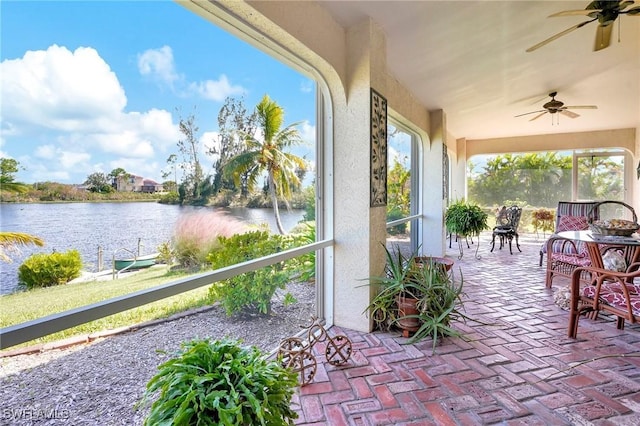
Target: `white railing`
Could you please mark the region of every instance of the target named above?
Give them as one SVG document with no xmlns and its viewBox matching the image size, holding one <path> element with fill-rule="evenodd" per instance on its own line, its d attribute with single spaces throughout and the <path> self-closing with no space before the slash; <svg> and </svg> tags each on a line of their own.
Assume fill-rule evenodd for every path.
<svg viewBox="0 0 640 426">
<path fill-rule="evenodd" d="M 0 349 L 4 349 L 79 325 L 153 302 L 204 286 L 283 261 L 326 248 L 333 244 L 333 240 L 328 239 L 242 263 L 193 276 L 114 298 L 25 322 L 0 329 Z"/>
</svg>

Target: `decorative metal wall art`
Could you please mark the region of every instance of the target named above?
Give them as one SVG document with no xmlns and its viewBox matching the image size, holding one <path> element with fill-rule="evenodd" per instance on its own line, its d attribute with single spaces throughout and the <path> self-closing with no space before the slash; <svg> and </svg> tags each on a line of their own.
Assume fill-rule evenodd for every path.
<svg viewBox="0 0 640 426">
<path fill-rule="evenodd" d="M 443 172 L 442 170 L 443 176 L 443 192 L 442 196 L 448 205 L 449 193 L 449 160 L 447 146 L 445 143 L 443 146 L 443 155 L 442 162 Z"/>
<path fill-rule="evenodd" d="M 370 207 L 386 206 L 387 202 L 387 103 L 386 99 L 372 88 L 370 94 L 370 132 L 371 144 L 370 148 L 371 152 L 371 184 Z"/>
</svg>

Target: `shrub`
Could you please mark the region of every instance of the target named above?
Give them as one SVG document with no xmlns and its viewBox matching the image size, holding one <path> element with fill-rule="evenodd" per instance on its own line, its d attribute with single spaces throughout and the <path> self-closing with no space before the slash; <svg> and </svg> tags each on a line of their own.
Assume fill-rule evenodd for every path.
<svg viewBox="0 0 640 426">
<path fill-rule="evenodd" d="M 159 390 L 159 397 L 153 402 L 149 415 L 145 418 L 144 425 L 159 425 L 163 424 L 182 425 L 292 425 L 297 415 L 289 406 L 297 382 L 297 375 L 291 370 L 285 369 L 275 360 L 268 361 L 256 347 L 242 348 L 237 341 L 226 339 L 220 341 L 194 340 L 182 344 L 182 351 L 174 358 L 160 365 L 158 373 L 149 381 L 141 403 L 146 403 Z"/>
<path fill-rule="evenodd" d="M 179 204 L 180 202 L 180 197 L 177 191 L 172 191 L 162 195 L 162 196 L 158 202 L 164 204 Z"/>
<path fill-rule="evenodd" d="M 287 268 L 291 269 L 293 273 L 298 274 L 301 281 L 310 281 L 315 280 L 316 268 L 316 252 L 314 251 L 292 259 L 287 262 Z M 292 231 L 293 244 L 297 247 L 314 243 L 316 240 L 316 232 L 315 222 L 300 222 Z"/>
<path fill-rule="evenodd" d="M 214 283 L 210 289 L 210 294 L 214 300 L 220 300 L 229 316 L 246 308 L 254 309 L 263 314 L 268 314 L 271 310 L 271 300 L 277 289 L 284 289 L 293 272 L 288 268 L 283 267 L 285 263 L 281 262 L 254 271 L 240 274 L 232 278 Z M 238 234 L 228 238 L 219 236 L 219 246 L 209 254 L 208 259 L 214 269 L 226 267 L 276 253 L 292 246 L 291 240 L 281 236 L 258 230 L 242 234 Z"/>
<path fill-rule="evenodd" d="M 207 255 L 219 246 L 218 236 L 227 237 L 246 231 L 245 225 L 223 213 L 207 210 L 182 215 L 177 221 L 174 228 L 174 234 L 172 242 L 172 256 L 181 267 L 186 268 L 200 267 L 207 263 Z"/>
<path fill-rule="evenodd" d="M 35 254 L 26 259 L 24 263 L 18 268 L 18 278 L 20 284 L 28 289 L 39 287 L 47 287 L 64 284 L 80 276 L 82 265 L 80 254 L 77 250 L 70 250 L 64 253 L 55 252 L 50 254 Z"/>
<path fill-rule="evenodd" d="M 406 216 L 403 211 L 396 207 L 388 210 L 387 215 L 387 222 L 389 222 L 400 219 Z M 407 230 L 407 222 L 400 224 L 387 229 L 388 234 L 393 235 L 402 235 L 406 234 Z"/>
</svg>

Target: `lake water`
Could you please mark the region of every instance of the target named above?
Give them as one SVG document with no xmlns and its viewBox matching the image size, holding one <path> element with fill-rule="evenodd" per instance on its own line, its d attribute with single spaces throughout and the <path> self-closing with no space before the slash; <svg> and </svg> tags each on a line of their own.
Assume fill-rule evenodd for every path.
<svg viewBox="0 0 640 426">
<path fill-rule="evenodd" d="M 198 211 L 223 211 L 244 222 L 254 224 L 268 224 L 272 232 L 277 232 L 272 209 L 220 208 L 165 205 L 153 202 L 131 202 L 127 203 L 98 203 L 0 204 L 0 230 L 7 232 L 21 232 L 40 237 L 46 242 L 44 247 L 22 247 L 19 254 L 10 252 L 13 263 L 0 262 L 0 294 L 6 294 L 14 291 L 17 285 L 17 269 L 29 255 L 36 253 L 64 252 L 75 248 L 80 252 L 85 270 L 93 272 L 98 271 L 98 247 L 102 248 L 105 269 L 109 267 L 114 252 L 122 247 L 137 253 L 139 238 L 141 246 L 140 254 L 156 253 L 158 245 L 171 239 L 174 225 L 181 215 Z M 302 219 L 305 211 L 295 210 L 289 212 L 281 210 L 281 218 L 285 229 L 290 230 Z M 117 253 L 126 257 L 127 251 Z"/>
</svg>

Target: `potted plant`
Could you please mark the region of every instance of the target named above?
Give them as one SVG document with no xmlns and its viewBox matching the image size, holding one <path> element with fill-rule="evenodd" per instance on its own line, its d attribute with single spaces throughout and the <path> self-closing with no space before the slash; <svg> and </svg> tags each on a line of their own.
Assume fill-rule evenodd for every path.
<svg viewBox="0 0 640 426">
<path fill-rule="evenodd" d="M 445 213 L 445 227 L 450 235 L 454 234 L 459 238 L 463 238 L 479 236 L 480 232 L 489 228 L 488 223 L 488 214 L 481 209 L 477 204 L 466 202 L 463 200 L 459 200 L 450 204 Z M 462 243 L 459 239 L 460 257 L 462 257 Z"/>
<path fill-rule="evenodd" d="M 211 342 L 207 339 L 201 340 L 196 339 L 182 344 L 180 352 L 173 358 L 158 367 L 159 371 L 149 382 L 141 403 L 146 403 L 157 394 L 157 399 L 152 403 L 150 412 L 144 421 L 144 425 L 176 424 L 183 425 L 207 425 L 211 424 L 234 425 L 292 425 L 297 415 L 289 406 L 297 383 L 297 374 L 292 370 L 284 368 L 275 360 L 266 360 L 263 354 L 255 347 L 241 347 L 238 341 L 227 339 Z"/>
<path fill-rule="evenodd" d="M 450 263 L 440 261 L 435 257 L 420 257 L 415 254 L 405 255 L 397 248 L 393 253 L 385 247 L 386 256 L 385 275 L 377 277 L 371 277 L 368 284 L 378 286 L 378 291 L 365 311 L 371 315 L 379 329 L 388 330 L 398 328 L 402 330 L 405 337 L 411 337 L 411 343 L 430 337 L 433 339 L 434 351 L 439 337 L 459 335 L 450 325 L 452 320 L 465 317 L 460 313 L 462 282 L 456 283 L 453 273 L 449 272 Z"/>
<path fill-rule="evenodd" d="M 404 322 L 397 323 L 399 319 L 405 313 L 399 314 L 399 304 L 405 308 L 407 303 L 416 306 L 419 295 L 419 291 L 412 278 L 415 254 L 406 257 L 398 247 L 392 252 L 384 245 L 386 256 L 384 275 L 369 278 L 369 284 L 377 287 L 378 292 L 364 312 L 371 314 L 377 328 L 388 330 L 396 326 L 406 326 L 408 331 L 414 326 L 417 331 L 417 321 L 413 326 Z"/>
<path fill-rule="evenodd" d="M 457 283 L 452 272 L 448 272 L 446 264 L 440 264 L 433 261 L 429 264 L 424 264 L 415 271 L 414 278 L 420 285 L 420 297 L 417 306 L 417 312 L 413 317 L 419 322 L 420 326 L 415 332 L 408 343 L 413 343 L 429 337 L 433 340 L 433 353 L 440 338 L 448 336 L 453 337 L 460 337 L 461 335 L 459 331 L 451 327 L 452 322 L 458 320 L 466 320 L 466 316 L 462 313 L 463 303 L 461 298 L 463 286 L 463 277 Z"/>
</svg>

